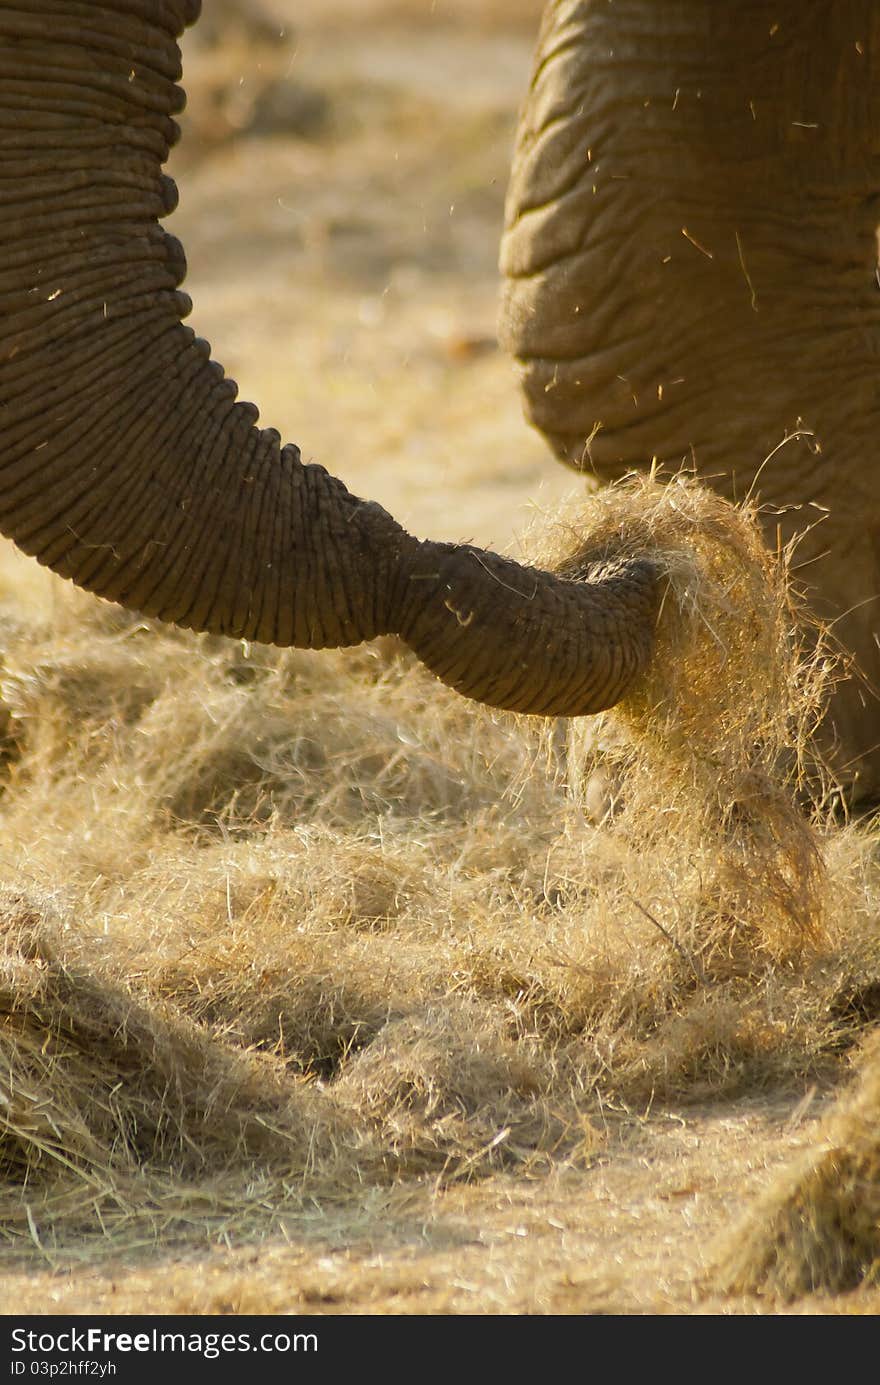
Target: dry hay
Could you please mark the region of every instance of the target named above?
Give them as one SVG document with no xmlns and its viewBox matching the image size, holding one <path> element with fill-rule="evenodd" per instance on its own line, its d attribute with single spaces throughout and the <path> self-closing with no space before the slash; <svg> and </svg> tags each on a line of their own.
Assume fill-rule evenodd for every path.
<svg viewBox="0 0 880 1385">
<path fill-rule="evenodd" d="M 835 659 L 825 634 L 808 626 L 789 579 L 789 553 L 771 554 L 764 545 L 754 507 L 733 507 L 683 473 L 670 479 L 636 478 L 595 495 L 584 517 L 562 523 L 554 565 L 569 576 L 587 576 L 593 566 L 623 555 L 646 555 L 656 563 L 666 584 L 650 668 L 617 707 L 603 717 L 571 725 L 568 780 L 583 796 L 594 792 L 597 772 L 603 774 L 616 804 L 609 831 L 650 855 L 673 860 L 664 903 L 655 921 L 700 977 L 766 959 L 782 960 L 822 934 L 827 887 L 818 837 L 803 810 L 811 804 L 816 812 L 830 793 L 830 779 L 817 756 L 814 733 L 835 672 Z"/>
<path fill-rule="evenodd" d="M 331 1206 L 422 1179 L 437 1187 L 503 1170 L 530 1175 L 610 1156 L 620 1125 L 655 1103 L 700 1099 L 833 1073 L 862 1023 L 845 1017 L 845 995 L 867 994 L 879 975 L 870 853 L 812 826 L 793 803 L 806 724 L 815 716 L 816 655 L 799 638 L 782 565 L 764 552 L 751 519 L 682 479 L 665 489 L 648 479 L 591 498 L 569 569 L 624 547 L 659 555 L 669 576 L 654 669 L 619 710 L 605 718 L 588 764 L 603 756 L 620 782 L 620 806 L 600 824 L 589 822 L 580 800 L 582 735 L 573 731 L 565 758 L 543 724 L 476 709 L 439 686 L 391 641 L 340 654 L 283 653 L 162 629 L 63 589 L 43 624 L 10 626 L 2 685 L 9 741 L 0 864 L 7 891 L 0 917 L 5 949 L 0 1145 L 5 1236 L 62 1257 L 93 1228 L 108 1249 L 174 1235 L 247 1239 Z"/>
<path fill-rule="evenodd" d="M 880 1046 L 875 1039 L 868 1048 L 858 1079 L 832 1110 L 808 1155 L 783 1174 L 719 1251 L 712 1284 L 728 1293 L 767 1295 L 788 1301 L 810 1293 L 842 1294 L 866 1283 L 876 1283 L 880 1266 Z"/>
<path fill-rule="evenodd" d="M 392 1021 L 347 1067 L 335 1091 L 340 1101 L 378 1124 L 384 1141 L 412 1165 L 412 1156 L 457 1178 L 501 1164 L 531 1168 L 558 1149 L 573 1158 L 571 1124 L 552 1107 L 554 1086 L 551 1062 L 538 1046 L 518 1043 L 506 1031 L 498 1015 L 487 1015 L 472 1001 L 448 1000 Z"/>
<path fill-rule="evenodd" d="M 65 947 L 63 924 L 47 901 L 6 893 L 0 906 L 0 1201 L 5 1236 L 28 1235 L 49 1255 L 60 1230 L 69 1235 L 95 1230 L 106 1236 L 132 1222 L 150 1222 L 158 1235 L 180 1230 L 194 1215 L 203 1218 L 205 1234 L 247 1223 L 257 1206 L 264 1222 L 269 1187 L 279 1216 L 317 1190 L 332 1195 L 341 1177 L 369 1164 L 370 1156 L 346 1119 L 321 1106 L 306 1085 L 284 1082 L 278 1065 L 217 1042 L 168 1002 L 146 1004 L 88 948 Z"/>
<path fill-rule="evenodd" d="M 31 563 L 0 584 L 0 881 L 0 1237 L 7 1263 L 58 1269 L 159 1250 L 163 1281 L 184 1242 L 183 1279 L 206 1243 L 243 1247 L 276 1235 L 323 1254 L 383 1228 L 393 1194 L 420 1207 L 412 1232 L 421 1254 L 426 1212 L 454 1181 L 532 1191 L 574 1166 L 615 1160 L 646 1116 L 738 1094 L 786 1094 L 836 1080 L 880 1007 L 875 831 L 835 828 L 795 811 L 822 777 L 804 763 L 824 669 L 786 589 L 786 555 L 766 554 L 750 517 L 680 478 L 665 491 L 650 480 L 602 492 L 557 526 L 557 558 L 574 571 L 621 547 L 659 560 L 670 577 L 653 672 L 618 711 L 567 731 L 483 711 L 454 698 L 389 640 L 343 654 L 284 653 L 174 632 L 52 584 L 46 610 L 22 616 L 39 570 Z M 537 476 L 540 455 L 507 423 L 508 375 L 431 348 L 415 370 L 431 313 L 462 302 L 491 303 L 490 262 L 514 110 L 501 89 L 470 115 L 442 87 L 464 50 L 430 46 L 436 81 L 384 88 L 341 50 L 382 41 L 375 17 L 414 28 L 412 60 L 449 25 L 467 26 L 469 53 L 481 26 L 535 32 L 541 0 L 379 0 L 219 1 L 184 41 L 190 108 L 176 172 L 217 150 L 203 184 L 182 185 L 189 248 L 241 242 L 238 255 L 192 254 L 221 268 L 212 324 L 212 276 L 198 282 L 200 318 L 219 345 L 226 336 L 267 412 L 287 410 L 321 457 L 352 456 L 351 435 L 369 438 L 351 482 L 363 492 L 383 472 L 427 490 L 437 530 L 481 505 L 487 534 L 507 532 L 513 494 Z M 279 189 L 308 182 L 313 215 L 286 193 L 263 224 L 237 197 L 233 137 L 261 138 L 260 159 L 286 146 L 273 171 Z M 837 1179 L 874 1216 L 878 1182 L 866 1096 L 861 1128 L 839 1126 Z M 286 290 L 261 349 L 227 289 L 270 253 L 280 228 L 284 256 L 268 266 L 262 313 Z M 414 287 L 389 293 L 387 323 L 357 336 L 358 301 L 326 292 L 332 279 L 378 295 L 402 270 Z M 242 1271 L 246 1308 L 219 1301 L 211 1312 L 289 1310 L 283 1274 L 267 1294 L 253 1256 Z M 293 374 L 284 359 L 297 278 L 329 331 L 302 338 Z M 617 801 L 603 821 L 584 812 L 599 769 Z M 820 1280 L 815 1241 L 808 1275 L 790 1277 L 791 1293 Z M 869 1226 L 858 1273 L 873 1263 Z M 472 1201 L 467 1235 L 484 1230 Z M 473 320 L 489 332 L 491 307 Z"/>
</svg>

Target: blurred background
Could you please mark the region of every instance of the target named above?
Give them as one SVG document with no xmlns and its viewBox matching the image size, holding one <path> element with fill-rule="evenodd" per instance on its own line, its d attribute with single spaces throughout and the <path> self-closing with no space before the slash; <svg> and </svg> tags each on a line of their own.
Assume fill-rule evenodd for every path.
<svg viewBox="0 0 880 1385">
<path fill-rule="evenodd" d="M 525 93 L 542 4 L 534 0 L 205 0 L 203 18 L 185 37 L 184 80 L 188 96 L 183 137 L 171 164 L 182 198 L 171 227 L 187 248 L 193 325 L 269 423 L 361 494 L 379 500 L 420 536 L 472 540 L 514 551 L 535 507 L 551 506 L 575 484 L 523 421 L 514 366 L 496 349 L 497 257 L 509 161 L 518 107 Z"/>
</svg>

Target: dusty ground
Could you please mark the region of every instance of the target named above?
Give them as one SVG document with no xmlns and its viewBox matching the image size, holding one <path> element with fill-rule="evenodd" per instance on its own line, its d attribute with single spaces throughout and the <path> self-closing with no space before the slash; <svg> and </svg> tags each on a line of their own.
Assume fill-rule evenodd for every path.
<svg viewBox="0 0 880 1385">
<path fill-rule="evenodd" d="M 704 1274 L 718 1234 L 741 1217 L 744 1203 L 764 1188 L 783 1160 L 808 1144 L 813 1117 L 800 1117 L 796 1100 L 764 1097 L 698 1109 L 653 1112 L 628 1124 L 625 1133 L 589 1172 L 558 1172 L 549 1178 L 500 1177 L 439 1193 L 425 1186 L 319 1211 L 301 1221 L 291 1241 L 279 1237 L 254 1247 L 213 1247 L 209 1255 L 182 1244 L 95 1262 L 94 1251 L 74 1267 L 12 1270 L 3 1276 L 3 1288 L 22 1313 L 347 1314 L 726 1314 L 780 1311 L 778 1305 L 715 1295 Z M 838 1298 L 811 1296 L 785 1312 L 876 1313 L 877 1294 L 865 1291 Z"/>
<path fill-rule="evenodd" d="M 572 478 L 550 462 L 545 445 L 523 425 L 511 365 L 494 347 L 498 244 L 515 112 L 528 75 L 535 23 L 501 27 L 449 18 L 448 5 L 390 7 L 353 7 L 358 23 L 334 22 L 336 6 L 316 7 L 314 20 L 296 6 L 293 43 L 257 54 L 235 44 L 193 53 L 193 82 L 187 134 L 178 163 L 181 204 L 175 228 L 187 247 L 194 322 L 264 418 L 361 493 L 377 499 L 424 536 L 467 538 L 507 546 L 536 505 L 550 505 L 572 488 Z M 245 137 L 233 138 L 235 121 L 251 122 Z M 411 26 L 391 21 L 410 10 Z M 518 7 L 537 16 L 538 3 Z"/>
<path fill-rule="evenodd" d="M 236 1247 L 214 1244 L 208 1253 L 175 1238 L 166 1246 L 96 1256 L 93 1249 L 55 1264 L 10 1266 L 2 1281 L 6 1301 L 23 1314 L 653 1314 L 875 1314 L 879 1305 L 876 1291 L 865 1289 L 838 1296 L 816 1294 L 789 1304 L 720 1295 L 711 1288 L 712 1253 L 722 1233 L 741 1220 L 744 1205 L 766 1188 L 783 1163 L 808 1148 L 821 1102 L 811 1090 L 804 1101 L 764 1096 L 699 1108 L 654 1112 L 628 1122 L 624 1136 L 586 1174 L 569 1169 L 545 1178 L 494 1177 L 476 1186 L 438 1190 L 425 1185 L 394 1194 L 351 1198 L 347 1206 L 325 1206 L 298 1220 L 294 1234 Z"/>
<path fill-rule="evenodd" d="M 326 0 L 302 5 L 265 0 L 266 24 L 248 32 L 220 19 L 188 41 L 186 138 L 173 167 L 182 193 L 173 228 L 187 246 L 196 327 L 269 422 L 361 493 L 379 500 L 422 536 L 472 540 L 514 552 L 537 511 L 552 510 L 574 484 L 522 422 L 513 369 L 495 348 L 496 255 L 514 113 L 527 76 L 539 4 Z M 580 1154 L 496 1171 L 470 1182 L 466 1164 L 449 1179 L 436 1174 L 350 1187 L 241 1233 L 211 1232 L 158 1209 L 141 1236 L 59 1237 L 31 1217 L 0 1251 L 0 1300 L 25 1313 L 644 1313 L 877 1312 L 880 1300 L 872 1290 L 784 1305 L 768 1299 L 719 1297 L 707 1273 L 719 1240 L 785 1162 L 807 1147 L 846 1067 L 804 1060 L 783 1080 L 724 1087 L 707 1103 L 696 1081 L 691 1098 L 593 1101 Z M 59 585 L 8 553 L 2 570 L 6 598 L 53 619 Z M 107 904 L 98 868 L 79 894 L 106 920 L 121 916 L 125 867 L 117 861 L 116 904 Z M 52 825 L 33 823 L 45 845 L 18 846 L 18 865 L 51 849 Z M 226 901 L 212 927 L 222 931 L 234 916 L 227 872 Z M 73 649 L 69 614 L 60 622 Z M 144 875 L 148 852 L 131 866 Z"/>
</svg>

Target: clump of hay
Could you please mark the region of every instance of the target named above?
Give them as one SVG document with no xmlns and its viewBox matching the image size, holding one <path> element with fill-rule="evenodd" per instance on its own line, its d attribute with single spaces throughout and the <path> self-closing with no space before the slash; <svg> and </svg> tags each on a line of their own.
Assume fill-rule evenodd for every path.
<svg viewBox="0 0 880 1385">
<path fill-rule="evenodd" d="M 349 1054 L 371 1040 L 390 1017 L 419 1002 L 431 982 L 419 973 L 419 938 L 408 912 L 422 913 L 428 889 L 416 866 L 415 855 L 314 827 L 274 831 L 258 841 L 202 844 L 196 854 L 183 845 L 143 872 L 110 937 L 122 966 L 141 975 L 145 987 L 229 1044 L 272 1053 L 290 1073 L 329 1079 Z M 159 914 L 152 932 L 145 935 L 139 914 Z"/>
<path fill-rule="evenodd" d="M 355 1168 L 355 1138 L 348 1122 L 305 1085 L 292 1084 L 270 1059 L 229 1047 L 170 1004 L 140 997 L 100 964 L 65 945 L 63 924 L 45 901 L 7 891 L 0 900 L 0 1204 L 7 1235 L 26 1219 L 33 1240 L 38 1238 L 31 1208 L 70 1228 L 99 1228 L 149 1207 L 157 1220 L 172 1223 L 192 1205 L 206 1222 L 226 1219 L 237 1198 L 245 1211 L 248 1185 L 275 1182 L 279 1209 L 290 1194 L 328 1185 Z"/>
<path fill-rule="evenodd" d="M 719 1251 L 713 1276 L 713 1286 L 729 1293 L 764 1294 L 790 1300 L 811 1292 L 840 1293 L 880 1279 L 880 1044 L 875 1040 L 870 1046 L 859 1078 L 852 1089 L 840 1099 L 821 1127 L 808 1155 L 802 1158 L 794 1169 L 788 1168 Z"/>
<path fill-rule="evenodd" d="M 700 977 L 752 957 L 785 959 L 822 933 L 825 879 L 817 836 L 803 809 L 804 800 L 825 781 L 813 740 L 835 664 L 820 633 L 809 629 L 788 577 L 788 553 L 770 553 L 763 541 L 754 508 L 733 506 L 684 474 L 661 483 L 656 477 L 636 478 L 592 496 L 585 519 L 562 523 L 554 567 L 572 577 L 588 577 L 593 566 L 619 556 L 649 556 L 659 567 L 665 585 L 653 656 L 646 672 L 614 709 L 588 724 L 572 723 L 568 760 L 568 782 L 583 795 L 594 791 L 599 770 L 618 804 L 609 829 L 664 867 L 673 853 L 675 888 L 660 906 L 643 899 L 639 903 Z"/>
<path fill-rule="evenodd" d="M 537 1046 L 518 1044 L 508 1036 L 498 1018 L 468 1001 L 449 998 L 390 1022 L 376 1039 L 350 1060 L 335 1084 L 335 1096 L 348 1108 L 377 1125 L 383 1139 L 410 1172 L 438 1168 L 463 1176 L 510 1164 L 532 1165 L 564 1145 L 568 1152 L 573 1143 L 571 1113 L 566 1120 L 552 1100 L 553 1064 Z"/>
<path fill-rule="evenodd" d="M 122 802 L 160 827 L 189 824 L 200 831 L 251 832 L 273 821 L 295 824 L 314 819 L 351 829 L 389 813 L 405 816 L 463 816 L 497 800 L 504 789 L 504 764 L 472 763 L 479 754 L 478 715 L 451 692 L 444 696 L 428 676 L 413 678 L 411 664 L 379 646 L 339 652 L 280 651 L 206 636 L 197 637 L 130 617 L 125 621 L 74 591 L 59 607 L 64 618 L 70 605 L 79 618 L 69 631 L 36 629 L 7 649 L 0 674 L 0 697 L 18 760 L 15 770 L 17 790 L 33 786 L 33 813 L 43 815 L 35 797 L 49 779 L 75 795 L 77 784 L 99 785 L 105 808 Z M 416 683 L 414 697 L 408 687 L 405 714 L 400 715 L 401 686 Z M 421 716 L 423 698 L 432 704 L 432 718 Z M 352 709 L 353 687 L 359 683 L 356 709 Z M 470 743 L 460 733 L 470 721 Z"/>
</svg>

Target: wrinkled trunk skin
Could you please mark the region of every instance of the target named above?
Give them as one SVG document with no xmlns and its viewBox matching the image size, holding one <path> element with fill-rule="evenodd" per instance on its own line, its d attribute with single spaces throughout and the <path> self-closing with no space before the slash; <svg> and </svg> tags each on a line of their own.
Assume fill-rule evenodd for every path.
<svg viewBox="0 0 880 1385">
<path fill-rule="evenodd" d="M 652 460 L 692 466 L 730 497 L 760 494 L 771 545 L 807 530 L 794 561 L 814 608 L 856 658 L 862 673 L 839 688 L 831 712 L 836 768 L 858 796 L 880 792 L 880 654 L 874 632 L 880 629 L 880 474 L 875 464 L 880 368 L 880 307 L 876 231 L 880 185 L 880 7 L 868 0 L 787 0 L 771 6 L 754 0 L 553 0 L 546 12 L 511 178 L 501 264 L 507 277 L 501 313 L 501 338 L 521 363 L 529 415 L 565 461 L 608 479 Z"/>
<path fill-rule="evenodd" d="M 527 569 L 471 547 L 418 542 L 378 505 L 358 499 L 320 466 L 303 466 L 298 449 L 258 426 L 255 406 L 236 401 L 236 387 L 210 359 L 210 347 L 180 323 L 191 305 L 179 287 L 186 270 L 182 247 L 159 226 L 176 201 L 175 185 L 162 172 L 183 102 L 177 35 L 198 15 L 198 0 L 20 0 L 0 8 L 0 528 L 30 555 L 99 595 L 192 629 L 310 648 L 353 644 L 383 633 L 399 633 L 436 673 L 468 697 L 520 711 L 571 715 L 597 710 L 616 701 L 650 656 L 658 597 L 657 575 L 649 562 L 625 563 L 582 583 Z"/>
</svg>

